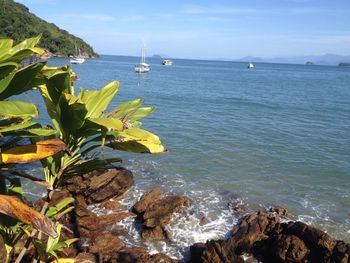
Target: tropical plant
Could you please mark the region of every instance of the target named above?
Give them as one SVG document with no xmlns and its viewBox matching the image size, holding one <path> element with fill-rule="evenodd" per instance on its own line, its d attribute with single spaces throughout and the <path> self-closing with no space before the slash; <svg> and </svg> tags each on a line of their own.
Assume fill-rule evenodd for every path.
<svg viewBox="0 0 350 263">
<path fill-rule="evenodd" d="M 43 54 L 43 50 L 36 47 L 40 36 L 23 41 L 19 45 L 13 46 L 13 41 L 8 39 L 0 40 L 0 202 L 4 200 L 5 207 L 0 206 L 0 213 L 14 217 L 11 222 L 0 222 L 0 233 L 4 236 L 9 251 L 24 234 L 28 236 L 27 241 L 15 262 L 20 262 L 30 244 L 34 244 L 37 249 L 38 260 L 58 260 L 56 252 L 69 245 L 73 240 L 60 241 L 60 225 L 56 224 L 54 230 L 52 221 L 56 221 L 71 210 L 72 199 L 64 199 L 53 207 L 47 207 L 54 189 L 58 188 L 67 178 L 98 169 L 105 169 L 107 164 L 122 161 L 118 158 L 101 159 L 96 157 L 96 148 L 102 151 L 105 146 L 117 150 L 144 153 L 157 153 L 166 151 L 158 136 L 140 128 L 142 124 L 139 120 L 155 111 L 155 107 L 141 107 L 144 101 L 139 99 L 126 102 L 107 112 L 108 108 L 119 88 L 119 82 L 113 81 L 100 90 L 88 91 L 84 90 L 75 95 L 73 83 L 76 78 L 74 73 L 68 66 L 58 67 L 47 67 L 44 62 L 30 63 Z M 17 176 L 27 178 L 47 188 L 47 193 L 46 201 L 39 213 L 11 195 L 15 195 L 22 199 L 20 181 Z M 38 89 L 43 98 L 54 128 L 43 127 L 40 123 L 31 121 L 38 117 L 38 111 L 34 104 L 28 102 L 7 100 L 14 95 L 18 95 L 32 89 Z M 21 171 L 14 165 L 18 163 L 27 163 L 40 159 L 44 172 L 44 180 Z M 38 225 L 24 217 L 20 212 L 29 212 L 34 219 L 39 218 L 43 221 Z M 45 247 L 40 234 L 36 237 L 37 230 L 50 236 Z M 20 211 L 14 211 L 13 207 L 5 204 L 17 204 Z M 51 229 L 44 228 L 51 225 Z"/>
</svg>

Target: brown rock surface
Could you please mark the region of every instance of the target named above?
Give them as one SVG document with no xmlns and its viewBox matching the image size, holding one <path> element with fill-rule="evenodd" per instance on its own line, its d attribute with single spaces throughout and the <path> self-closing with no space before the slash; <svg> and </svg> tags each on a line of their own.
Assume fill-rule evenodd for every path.
<svg viewBox="0 0 350 263">
<path fill-rule="evenodd" d="M 109 199 L 113 197 L 120 196 L 133 185 L 133 177 L 132 173 L 128 170 L 121 168 L 115 168 L 102 171 L 93 171 L 83 175 L 84 176 L 75 176 L 67 180 L 66 189 L 72 193 L 77 194 L 82 194 L 85 198 L 88 204 L 93 203 L 97 203 L 102 202 Z"/>
<path fill-rule="evenodd" d="M 132 209 L 133 211 L 134 212 L 138 214 L 145 212 L 148 206 L 149 206 L 156 201 L 163 197 L 164 192 L 161 188 L 157 187 L 145 193 L 137 203 L 136 202 Z"/>
<path fill-rule="evenodd" d="M 189 199 L 185 197 L 177 196 L 167 196 L 160 199 L 148 206 L 143 216 L 146 226 L 151 228 L 159 225 L 163 227 L 164 226 L 169 223 L 170 220 L 173 213 L 183 211 L 183 207 L 187 207 L 191 205 L 191 203 Z"/>
<path fill-rule="evenodd" d="M 138 219 L 142 222 L 143 226 L 141 236 L 146 239 L 155 240 L 163 240 L 167 238 L 165 227 L 170 221 L 173 213 L 177 212 L 181 212 L 185 209 L 183 208 L 192 205 L 188 198 L 180 196 L 164 196 L 163 190 L 159 188 L 155 188 L 150 191 L 144 194 L 141 198 L 133 207 L 134 212 L 138 213 Z"/>
<path fill-rule="evenodd" d="M 108 253 L 115 252 L 119 250 L 123 247 L 123 241 L 121 240 L 117 237 L 113 235 L 108 233 L 103 233 L 105 234 L 102 234 L 97 237 L 89 248 L 89 252 L 92 253 Z"/>
<path fill-rule="evenodd" d="M 288 214 L 286 210 L 281 208 L 266 211 L 261 211 L 250 214 L 242 218 L 233 230 L 230 238 L 226 240 L 210 241 L 204 244 L 196 244 L 191 247 L 191 262 L 241 262 L 239 255 L 245 253 L 254 255 L 259 261 L 268 263 L 281 262 L 295 263 L 300 262 L 310 263 L 341 262 L 349 262 L 350 246 L 342 241 L 335 241 L 329 235 L 322 231 L 313 227 L 300 222 L 280 223 L 280 217 L 284 217 Z"/>
</svg>

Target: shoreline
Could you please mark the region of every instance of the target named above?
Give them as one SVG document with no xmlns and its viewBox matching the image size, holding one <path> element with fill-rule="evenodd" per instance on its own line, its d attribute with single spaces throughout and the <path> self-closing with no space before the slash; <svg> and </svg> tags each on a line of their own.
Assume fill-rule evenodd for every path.
<svg viewBox="0 0 350 263">
<path fill-rule="evenodd" d="M 229 231 L 225 234 L 226 238 L 222 240 L 212 240 L 208 238 L 205 243 L 193 243 L 188 249 L 191 258 L 174 259 L 162 253 L 151 253 L 136 246 L 130 246 L 125 237 L 130 229 L 125 229 L 125 219 L 134 225 L 139 237 L 144 244 L 150 244 L 155 240 L 166 242 L 175 242 L 169 240 L 169 222 L 174 219 L 174 212 L 177 216 L 177 220 L 182 220 L 186 223 L 191 212 L 191 200 L 181 196 L 168 194 L 159 188 L 154 188 L 143 194 L 141 198 L 128 210 L 125 206 L 125 194 L 134 184 L 134 177 L 131 172 L 123 168 L 114 169 L 103 172 L 92 172 L 80 178 L 73 178 L 58 192 L 52 198 L 53 204 L 64 197 L 71 196 L 75 197 L 75 209 L 70 218 L 63 219 L 68 227 L 78 231 L 80 238 L 78 244 L 64 253 L 77 257 L 88 257 L 93 258 L 96 253 L 108 262 L 114 259 L 118 260 L 127 254 L 140 259 L 132 262 L 161 262 L 152 260 L 156 258 L 165 262 L 202 262 L 252 262 L 253 258 L 257 258 L 263 262 L 272 262 L 268 255 L 275 253 L 273 257 L 284 257 L 279 251 L 279 246 L 296 246 L 303 251 L 299 256 L 310 257 L 311 262 L 322 262 L 315 255 L 324 255 L 324 258 L 344 258 L 350 256 L 350 245 L 340 241 L 336 241 L 323 231 L 300 222 L 290 221 L 287 210 L 283 208 L 272 208 L 266 211 L 246 212 L 241 204 L 231 204 L 232 217 L 237 216 L 239 220 L 232 224 Z M 211 224 L 205 217 L 199 219 L 198 224 Z M 228 257 L 230 261 L 217 261 L 223 257 Z M 74 217 L 76 224 L 70 224 L 72 217 Z M 251 261 L 243 261 L 243 254 Z M 324 246 L 313 245 L 326 243 L 329 244 Z M 109 178 L 103 182 L 99 178 Z M 274 241 L 280 235 L 280 241 Z M 267 244 L 261 248 L 262 242 Z M 334 260 L 330 262 L 344 262 Z M 279 262 L 291 262 L 289 261 L 275 261 Z M 95 190 L 91 189 L 93 184 Z M 310 242 L 308 236 L 312 237 Z M 98 181 L 98 188 L 95 187 Z"/>
</svg>

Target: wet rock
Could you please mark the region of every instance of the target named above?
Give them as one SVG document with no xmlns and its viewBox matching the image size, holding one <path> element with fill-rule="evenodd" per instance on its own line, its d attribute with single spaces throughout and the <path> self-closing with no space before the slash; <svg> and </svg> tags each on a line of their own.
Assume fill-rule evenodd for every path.
<svg viewBox="0 0 350 263">
<path fill-rule="evenodd" d="M 164 226 L 169 223 L 170 220 L 173 213 L 183 211 L 183 208 L 192 205 L 189 199 L 185 197 L 177 196 L 167 196 L 158 200 L 147 207 L 143 216 L 144 222 L 147 227 L 155 227 L 159 225 L 163 227 Z"/>
<path fill-rule="evenodd" d="M 268 211 L 261 211 L 255 212 L 243 217 L 234 228 L 231 236 L 226 240 L 209 241 L 204 244 L 196 244 L 191 247 L 191 262 L 240 262 L 240 255 L 245 254 L 253 254 L 255 258 L 262 262 L 276 263 L 285 262 L 294 263 L 301 262 L 317 263 L 330 262 L 349 262 L 350 245 L 343 242 L 333 240 L 329 235 L 322 231 L 313 227 L 300 222 L 295 222 L 281 223 L 281 217 L 285 217 L 289 213 L 284 208 L 273 208 Z"/>
<path fill-rule="evenodd" d="M 116 261 L 114 262 L 123 263 L 179 263 L 179 261 L 171 258 L 168 256 L 162 253 L 154 254 L 155 255 L 150 255 L 145 249 L 133 247 L 134 248 L 132 248 L 125 247 L 120 250 L 116 256 Z"/>
<path fill-rule="evenodd" d="M 141 236 L 146 239 L 157 240 L 163 240 L 167 238 L 165 227 L 170 221 L 173 214 L 177 212 L 182 212 L 184 208 L 189 206 L 192 204 L 188 198 L 180 196 L 164 196 L 163 190 L 159 188 L 155 188 L 150 191 L 144 194 L 141 198 L 133 207 L 133 211 L 138 214 L 138 219 L 143 225 L 141 232 Z"/>
<path fill-rule="evenodd" d="M 228 241 L 231 247 L 235 250 L 237 254 L 241 254 L 246 252 L 251 254 L 252 248 L 257 241 L 260 241 L 268 238 L 267 234 L 279 223 L 279 218 L 270 213 L 267 213 L 263 211 L 258 211 L 242 218 L 242 219 L 234 229 L 231 237 Z"/>
<path fill-rule="evenodd" d="M 274 255 L 277 262 L 303 262 L 309 252 L 309 249 L 308 249 L 303 241 L 297 237 L 292 235 L 288 235 L 290 236 L 282 236 L 277 243 L 277 246 L 275 247 L 272 255 Z M 271 246 L 270 251 L 272 247 Z"/>
<path fill-rule="evenodd" d="M 154 202 L 158 200 L 163 197 L 164 192 L 161 188 L 157 187 L 145 193 L 137 203 L 133 206 L 132 211 L 138 214 L 145 212 L 147 208 L 148 207 Z"/>
<path fill-rule="evenodd" d="M 80 194 L 84 196 L 88 204 L 95 203 L 99 203 L 114 197 L 122 195 L 125 192 L 133 185 L 133 177 L 132 173 L 128 170 L 121 168 L 114 168 L 103 171 L 93 171 L 85 174 L 81 176 L 75 176 L 69 179 L 66 183 L 65 188 L 72 193 L 76 194 Z"/>
<path fill-rule="evenodd" d="M 199 221 L 199 225 L 202 225 L 200 226 L 205 225 L 208 223 L 208 219 L 204 216 L 202 216 Z"/>
<path fill-rule="evenodd" d="M 309 261 L 314 262 L 329 262 L 332 254 L 333 248 L 335 247 L 336 243 L 328 234 L 318 229 L 301 222 L 289 222 L 288 224 L 284 224 L 285 227 L 283 233 L 287 235 L 292 235 L 296 236 L 304 242 L 306 246 L 310 249 L 310 254 L 308 257 Z"/>
<path fill-rule="evenodd" d="M 113 200 L 107 200 L 101 203 L 101 207 L 102 207 L 107 210 L 109 210 L 115 212 L 120 211 L 122 208 L 121 204 L 117 201 Z"/>
<path fill-rule="evenodd" d="M 167 239 L 167 234 L 165 230 L 160 226 L 156 226 L 153 228 L 145 228 L 143 229 L 141 234 L 142 238 L 152 240 L 163 240 Z"/>
<path fill-rule="evenodd" d="M 342 263 L 346 263 L 350 262 L 350 244 L 346 244 L 345 242 L 341 241 L 337 241 L 335 246 L 333 250 L 333 253 L 330 261 L 335 263 L 337 262 Z"/>
<path fill-rule="evenodd" d="M 89 248 L 89 252 L 92 253 L 103 253 L 103 254 L 107 253 L 116 252 L 122 248 L 123 246 L 123 241 L 121 240 L 117 237 L 113 235 L 108 233 L 105 233 L 100 235 L 95 239 L 93 243 Z"/>
<path fill-rule="evenodd" d="M 245 263 L 242 257 L 236 254 L 235 254 L 234 250 L 227 246 L 227 243 L 223 240 L 219 240 L 217 241 L 207 241 L 205 244 L 201 243 L 197 243 L 191 246 L 190 249 L 191 254 L 191 258 L 190 263 L 230 263 Z"/>
</svg>

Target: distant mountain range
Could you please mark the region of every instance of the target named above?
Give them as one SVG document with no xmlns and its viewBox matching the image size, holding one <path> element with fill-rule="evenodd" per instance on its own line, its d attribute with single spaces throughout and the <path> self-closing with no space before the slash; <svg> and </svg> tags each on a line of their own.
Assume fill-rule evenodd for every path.
<svg viewBox="0 0 350 263">
<path fill-rule="evenodd" d="M 333 54 L 324 54 L 326 55 L 316 56 L 304 56 L 286 57 L 266 58 L 247 56 L 239 59 L 236 61 L 249 62 L 258 62 L 279 63 L 300 64 L 305 64 L 308 62 L 312 62 L 313 64 L 320 65 L 338 65 L 339 63 L 350 62 L 350 54 L 349 56 L 345 56 Z"/>
<path fill-rule="evenodd" d="M 11 38 L 17 43 L 27 38 L 43 34 L 39 45 L 57 56 L 66 56 L 76 55 L 78 48 L 84 57 L 95 57 L 99 55 L 94 51 L 92 47 L 83 40 L 73 35 L 66 31 L 59 28 L 54 23 L 49 23 L 29 12 L 29 9 L 24 5 L 17 3 L 12 0 L 0 0 L 0 38 Z M 68 10 L 69 6 L 67 6 Z"/>
</svg>

